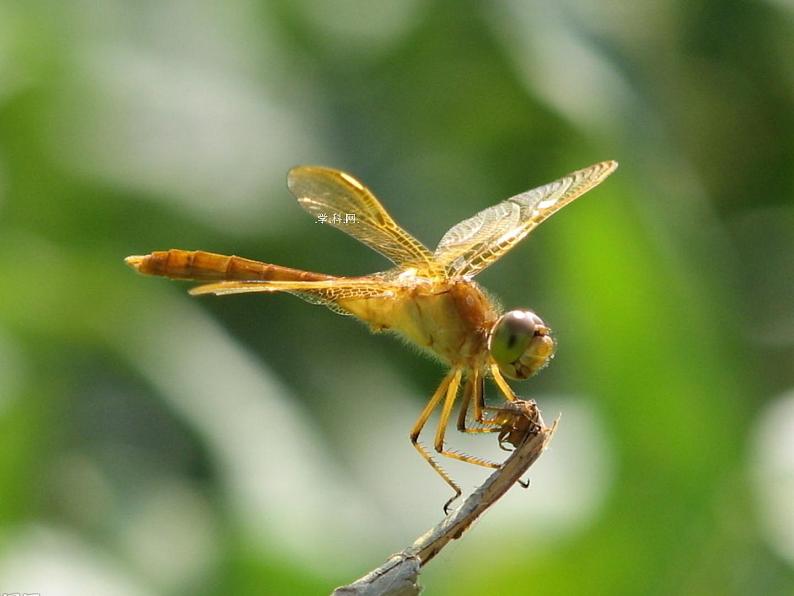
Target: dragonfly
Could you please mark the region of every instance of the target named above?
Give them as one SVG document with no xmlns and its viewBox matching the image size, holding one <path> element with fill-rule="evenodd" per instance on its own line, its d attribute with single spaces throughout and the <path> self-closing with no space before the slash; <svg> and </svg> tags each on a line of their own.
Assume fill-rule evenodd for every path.
<svg viewBox="0 0 794 596">
<path fill-rule="evenodd" d="M 455 493 L 444 505 L 445 513 L 462 490 L 419 438 L 432 413 L 441 407 L 432 447 L 438 455 L 487 468 L 499 468 L 502 464 L 446 447 L 446 431 L 457 399 L 461 397 L 456 429 L 465 433 L 500 432 L 500 436 L 507 434 L 504 411 L 485 405 L 485 380 L 490 378 L 507 403 L 521 401 L 506 380 L 526 380 L 545 367 L 554 355 L 556 344 L 549 327 L 532 309 L 520 308 L 504 312 L 474 280 L 475 276 L 501 258 L 546 219 L 600 183 L 618 167 L 617 161 L 604 161 L 573 172 L 557 180 L 519 194 L 483 210 L 446 231 L 434 252 L 401 227 L 365 185 L 347 172 L 320 166 L 297 166 L 288 172 L 288 187 L 302 208 L 314 217 L 342 231 L 391 260 L 393 268 L 364 276 L 336 276 L 210 252 L 173 249 L 126 257 L 126 263 L 143 274 L 205 283 L 190 290 L 191 295 L 219 295 L 285 292 L 365 322 L 373 332 L 394 332 L 444 363 L 450 368 L 424 407 L 409 434 L 413 446 Z"/>
</svg>

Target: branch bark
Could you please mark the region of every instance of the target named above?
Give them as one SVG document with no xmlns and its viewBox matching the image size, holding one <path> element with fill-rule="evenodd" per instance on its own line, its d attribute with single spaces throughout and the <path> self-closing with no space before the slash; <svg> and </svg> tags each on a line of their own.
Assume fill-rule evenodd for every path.
<svg viewBox="0 0 794 596">
<path fill-rule="evenodd" d="M 383 564 L 349 585 L 337 588 L 331 596 L 414 596 L 419 594 L 418 577 L 421 569 L 451 541 L 460 538 L 473 522 L 507 492 L 526 472 L 545 450 L 557 427 L 557 419 L 550 427 L 546 427 L 534 402 L 521 400 L 507 404 L 496 417 L 501 421 L 500 443 L 507 442 L 513 444 L 515 449 L 508 459 L 452 513 L 402 551 L 392 556 Z"/>
</svg>

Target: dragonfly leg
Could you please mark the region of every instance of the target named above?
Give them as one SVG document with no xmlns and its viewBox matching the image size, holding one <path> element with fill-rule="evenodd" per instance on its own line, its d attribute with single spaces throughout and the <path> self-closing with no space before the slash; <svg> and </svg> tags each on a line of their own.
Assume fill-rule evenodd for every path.
<svg viewBox="0 0 794 596">
<path fill-rule="evenodd" d="M 458 369 L 453 369 L 443 380 L 421 413 L 410 433 L 410 440 L 419 453 L 455 492 L 455 494 L 444 506 L 444 511 L 446 514 L 449 504 L 461 494 L 461 489 L 451 478 L 447 472 L 437 463 L 430 453 L 418 440 L 420 434 L 428 419 L 443 397 L 448 394 L 449 387 L 453 384 L 455 384 L 455 394 L 460 381 L 461 371 Z"/>
<path fill-rule="evenodd" d="M 461 383 L 462 373 L 461 369 L 453 369 L 440 384 L 418 418 L 410 434 L 411 442 L 420 454 L 453 490 L 455 494 L 444 504 L 444 514 L 448 513 L 449 507 L 462 493 L 460 487 L 438 463 L 424 446 L 418 440 L 421 432 L 435 409 L 444 400 L 434 441 L 434 448 L 440 455 L 475 465 L 492 469 L 499 469 L 502 464 L 454 450 L 444 449 L 444 443 L 446 430 Z M 500 432 L 500 439 L 512 429 L 513 412 L 506 408 L 492 408 L 484 406 L 483 383 L 484 379 L 480 371 L 472 371 L 467 380 L 464 389 L 463 401 L 458 418 L 458 429 L 468 433 Z M 485 426 L 481 428 L 466 428 L 466 420 L 469 409 L 472 405 L 476 422 Z M 484 416 L 485 411 L 493 411 L 494 415 L 491 419 Z"/>
<path fill-rule="evenodd" d="M 463 397 L 457 421 L 457 428 L 459 432 L 475 434 L 501 432 L 501 427 L 497 422 L 490 420 L 484 418 L 483 413 L 487 409 L 484 403 L 484 394 L 483 389 L 484 379 L 479 370 L 473 370 L 467 379 L 464 389 Z M 481 426 L 475 427 L 466 427 L 469 409 L 474 409 L 474 421 Z"/>
<path fill-rule="evenodd" d="M 500 448 L 506 451 L 513 451 L 505 446 L 505 442 L 517 446 L 527 435 L 540 429 L 537 424 L 531 423 L 527 413 L 527 408 L 537 410 L 534 401 L 520 399 L 505 380 L 496 364 L 491 364 L 491 373 L 498 388 L 508 402 L 505 408 L 486 408 L 489 412 L 493 412 L 492 422 L 498 424 L 500 429 L 499 442 Z"/>
<path fill-rule="evenodd" d="M 435 438 L 434 445 L 437 452 L 444 456 L 468 463 L 492 469 L 497 469 L 501 467 L 501 464 L 454 450 L 449 450 L 444 448 L 444 440 L 447 424 L 452 411 L 459 387 L 460 379 L 460 375 L 457 375 L 447 388 L 446 398 L 441 413 Z M 459 492 L 445 504 L 444 510 L 447 514 L 449 506 L 460 494 Z M 469 398 L 472 399 L 471 392 Z"/>
<path fill-rule="evenodd" d="M 497 386 L 508 402 L 515 402 L 519 400 L 508 383 L 507 383 L 499 370 L 498 365 L 495 364 L 491 364 L 491 373 Z"/>
</svg>

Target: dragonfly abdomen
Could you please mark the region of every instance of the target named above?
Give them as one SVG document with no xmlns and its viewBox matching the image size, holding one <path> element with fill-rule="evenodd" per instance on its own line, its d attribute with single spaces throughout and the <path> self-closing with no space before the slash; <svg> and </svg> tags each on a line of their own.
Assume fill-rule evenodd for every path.
<svg viewBox="0 0 794 596">
<path fill-rule="evenodd" d="M 240 280 L 297 281 L 316 281 L 332 279 L 332 276 L 275 265 L 236 256 L 230 256 L 202 251 L 189 251 L 178 249 L 172 249 L 167 251 L 157 251 L 144 256 L 132 256 L 125 259 L 128 264 L 142 274 L 162 276 L 174 279 L 205 281 Z"/>
</svg>

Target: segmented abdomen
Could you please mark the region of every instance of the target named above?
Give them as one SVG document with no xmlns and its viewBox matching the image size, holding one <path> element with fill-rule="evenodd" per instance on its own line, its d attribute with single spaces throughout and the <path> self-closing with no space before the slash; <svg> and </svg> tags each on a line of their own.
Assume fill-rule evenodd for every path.
<svg viewBox="0 0 794 596">
<path fill-rule="evenodd" d="M 230 256 L 201 251 L 189 251 L 178 249 L 173 249 L 166 251 L 157 251 L 148 255 L 127 257 L 126 262 L 142 274 L 163 276 L 174 279 L 205 281 L 238 280 L 305 281 L 316 281 L 333 279 L 332 276 L 275 265 L 235 256 Z"/>
</svg>

